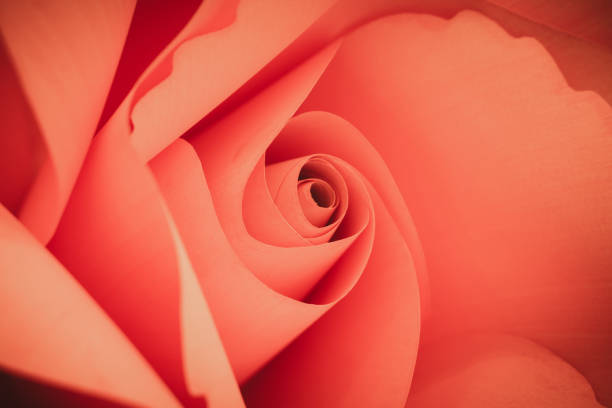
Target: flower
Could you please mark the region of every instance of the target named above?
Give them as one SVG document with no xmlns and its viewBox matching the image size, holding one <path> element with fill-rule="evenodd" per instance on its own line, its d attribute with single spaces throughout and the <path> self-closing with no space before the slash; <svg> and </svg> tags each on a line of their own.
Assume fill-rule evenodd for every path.
<svg viewBox="0 0 612 408">
<path fill-rule="evenodd" d="M 0 357 L 11 398 L 29 399 L 24 404 L 88 405 L 110 403 L 149 406 L 505 406 L 593 406 L 610 401 L 610 300 L 607 292 L 611 261 L 612 113 L 610 106 L 608 9 L 589 2 L 560 7 L 532 8 L 528 2 L 477 3 L 465 5 L 351 1 L 278 2 L 241 0 L 167 5 L 116 3 L 4 3 L 0 14 L 3 33 L 7 105 L 4 136 L 1 229 L 3 318 Z M 149 24 L 156 15 L 169 21 L 162 29 Z"/>
</svg>

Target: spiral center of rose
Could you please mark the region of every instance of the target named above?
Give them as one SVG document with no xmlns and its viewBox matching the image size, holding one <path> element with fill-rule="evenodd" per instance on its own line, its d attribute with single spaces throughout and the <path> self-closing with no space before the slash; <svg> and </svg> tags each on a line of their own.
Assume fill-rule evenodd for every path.
<svg viewBox="0 0 612 408">
<path fill-rule="evenodd" d="M 317 181 L 310 184 L 310 194 L 312 198 L 316 203 L 320 207 L 330 207 L 334 203 L 335 199 L 335 193 L 329 184 L 325 182 L 321 181 Z"/>
<path fill-rule="evenodd" d="M 314 157 L 305 162 L 300 170 L 298 179 L 297 190 L 300 203 L 304 215 L 313 226 L 318 227 L 323 227 L 329 224 L 333 220 L 333 216 L 338 204 L 338 199 L 336 193 L 334 184 L 336 173 L 335 168 L 323 158 Z"/>
<path fill-rule="evenodd" d="M 299 157 L 265 164 L 264 175 L 270 197 L 287 224 L 302 238 L 311 243 L 318 243 L 327 242 L 333 238 L 343 220 L 348 208 L 349 201 L 347 185 L 342 172 L 337 168 L 336 157 L 318 154 Z M 249 211 L 249 207 L 244 206 L 243 210 L 246 215 Z M 250 220 L 250 224 L 257 222 Z"/>
</svg>

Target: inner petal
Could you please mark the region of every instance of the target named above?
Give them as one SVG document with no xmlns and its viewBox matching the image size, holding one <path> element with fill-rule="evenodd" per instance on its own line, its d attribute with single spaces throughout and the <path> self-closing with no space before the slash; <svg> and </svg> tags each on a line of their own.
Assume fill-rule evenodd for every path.
<svg viewBox="0 0 612 408">
<path fill-rule="evenodd" d="M 342 175 L 330 161 L 331 158 L 317 155 L 296 158 L 266 165 L 265 174 L 269 195 L 286 222 L 302 237 L 312 244 L 327 242 L 332 238 L 342 222 L 347 210 L 349 200 L 347 187 Z"/>
<path fill-rule="evenodd" d="M 332 188 L 325 182 L 321 181 L 317 181 L 312 183 L 310 187 L 310 194 L 312 199 L 316 202 L 319 207 L 328 207 L 332 206 L 335 200 L 335 194 Z"/>
<path fill-rule="evenodd" d="M 317 227 L 323 227 L 327 225 L 335 210 L 337 208 L 336 195 L 334 190 L 326 181 L 318 179 L 308 179 L 299 181 L 297 189 L 300 203 L 303 213 L 310 223 Z"/>
</svg>

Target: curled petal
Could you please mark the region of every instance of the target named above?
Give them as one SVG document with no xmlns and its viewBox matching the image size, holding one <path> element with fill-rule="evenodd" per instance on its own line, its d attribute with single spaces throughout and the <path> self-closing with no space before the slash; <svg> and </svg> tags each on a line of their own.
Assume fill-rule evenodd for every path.
<svg viewBox="0 0 612 408">
<path fill-rule="evenodd" d="M 376 220 L 374 245 L 365 271 L 352 291 L 242 387 L 246 402 L 251 407 L 281 406 L 304 407 L 321 406 L 348 407 L 401 406 L 407 397 L 418 347 L 420 327 L 418 283 L 410 251 L 399 230 L 374 189 L 370 188 Z"/>
<path fill-rule="evenodd" d="M 349 204 L 349 191 L 342 173 L 331 163 L 335 159 L 316 156 L 311 157 L 307 156 L 282 162 L 273 163 L 266 166 L 265 172 L 270 195 L 274 198 L 274 202 L 285 219 L 296 231 L 301 237 L 306 238 L 312 243 L 321 243 L 328 242 L 344 220 Z M 257 211 L 245 201 L 244 210 L 252 210 L 252 215 L 245 211 L 244 216 L 246 222 L 253 218 Z M 259 235 L 258 228 L 251 223 L 250 232 Z M 266 228 L 266 232 L 273 233 L 270 229 Z"/>
<path fill-rule="evenodd" d="M 109 118 L 121 103 L 139 78 L 151 63 L 155 60 L 161 60 L 164 56 L 163 52 L 170 42 L 176 42 L 177 34 L 185 32 L 186 24 L 193 19 L 194 13 L 201 12 L 202 0 L 182 0 L 178 2 L 168 2 L 164 0 L 137 1 L 130 27 L 113 82 L 98 126 L 104 125 Z M 235 5 L 231 2 L 223 1 L 207 0 L 209 18 L 215 21 L 215 25 L 223 26 L 232 22 L 234 18 Z M 228 4 L 227 8 L 219 7 L 219 3 Z"/>
<path fill-rule="evenodd" d="M 121 127 L 130 123 L 133 127 L 131 138 L 139 157 L 149 160 L 195 124 L 273 58 L 318 17 L 332 4 L 332 0 L 321 0 L 305 2 L 295 0 L 279 2 L 275 1 L 246 0 L 238 2 L 204 1 L 186 26 L 146 70 L 110 120 L 121 122 Z"/>
<path fill-rule="evenodd" d="M 550 351 L 530 341 L 517 337 L 502 335 L 473 335 L 456 338 L 447 338 L 438 343 L 422 348 L 420 352 L 412 390 L 405 407 L 431 408 L 445 406 L 451 406 L 459 408 L 481 407 L 502 408 L 510 406 L 553 408 L 570 407 L 601 408 L 602 406 L 596 402 L 592 388 L 582 375 L 571 366 Z"/>
<path fill-rule="evenodd" d="M 310 223 L 316 227 L 322 227 L 328 224 L 337 206 L 337 200 L 336 193 L 331 185 L 324 180 L 316 179 L 308 179 L 298 184 L 298 194 L 300 205 L 305 216 Z"/>
<path fill-rule="evenodd" d="M 179 403 L 140 353 L 103 310 L 53 256 L 4 208 L 0 206 L 0 292 L 0 306 L 5 313 L 0 326 L 0 366 L 11 373 L 76 393 L 122 403 L 158 407 L 179 407 Z M 41 391 L 31 382 L 26 385 L 26 394 L 12 397 L 23 397 L 45 405 L 66 403 L 66 394 L 49 394 L 54 398 L 36 401 L 36 392 Z M 11 391 L 3 388 L 3 401 L 8 402 L 6 392 Z"/>
<path fill-rule="evenodd" d="M 2 1 L 0 5 L 0 25 L 6 46 L 37 125 L 44 145 L 44 158 L 39 165 L 34 166 L 38 171 L 19 210 L 19 218 L 43 244 L 47 243 L 55 230 L 73 187 L 98 121 L 115 71 L 134 7 L 134 1 L 118 1 L 98 2 L 92 1 L 64 2 Z M 20 138 L 32 130 L 31 118 L 8 132 L 3 129 L 2 138 Z M 36 147 L 23 157 L 27 169 L 31 160 L 40 160 Z M 2 183 L 14 183 L 10 172 Z M 10 143 L 11 149 L 18 149 L 22 143 Z"/>
<path fill-rule="evenodd" d="M 206 303 L 198 286 L 190 263 L 151 171 L 138 157 L 120 129 L 106 127 L 95 139 L 59 227 L 49 246 L 51 250 L 116 323 L 149 362 L 184 406 L 200 406 L 204 402 L 214 406 L 243 406 L 242 400 Z"/>
</svg>

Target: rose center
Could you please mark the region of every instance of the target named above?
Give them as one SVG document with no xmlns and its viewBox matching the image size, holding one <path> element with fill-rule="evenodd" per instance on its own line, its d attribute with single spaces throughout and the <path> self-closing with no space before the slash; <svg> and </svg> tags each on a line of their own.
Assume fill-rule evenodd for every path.
<svg viewBox="0 0 612 408">
<path fill-rule="evenodd" d="M 329 184 L 325 182 L 317 181 L 312 183 L 310 187 L 310 193 L 312 198 L 317 205 L 325 208 L 329 207 L 334 203 L 335 199 L 335 194 L 333 190 Z"/>
</svg>

